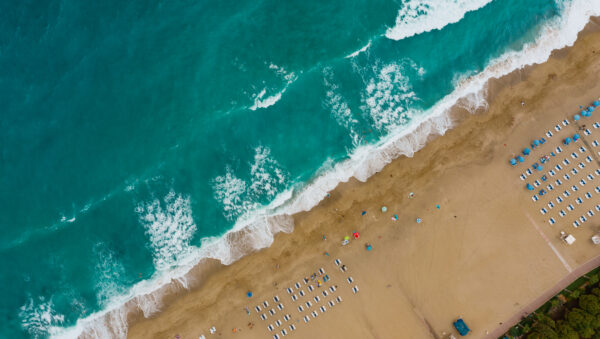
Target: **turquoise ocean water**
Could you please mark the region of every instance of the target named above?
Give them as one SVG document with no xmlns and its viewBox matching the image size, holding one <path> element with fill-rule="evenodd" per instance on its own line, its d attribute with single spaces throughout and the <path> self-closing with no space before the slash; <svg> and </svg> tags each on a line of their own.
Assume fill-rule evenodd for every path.
<svg viewBox="0 0 600 339">
<path fill-rule="evenodd" d="M 598 5 L 584 1 L 453 0 L 303 1 L 250 0 L 190 1 L 100 1 L 51 0 L 0 2 L 0 312 L 0 338 L 71 336 L 94 326 L 98 337 L 123 337 L 127 327 L 116 319 L 108 329 L 93 321 L 100 313 L 160 284 L 160 279 L 184 271 L 204 255 L 230 262 L 242 255 L 219 238 L 232 228 L 247 226 L 256 233 L 254 249 L 270 245 L 272 231 L 265 226 L 265 215 L 309 208 L 340 180 L 361 172 L 364 178 L 383 164 L 373 164 L 378 148 L 409 130 L 413 125 L 441 112 L 456 95 L 474 93 L 482 87 L 468 76 L 486 78 L 487 66 L 503 59 L 501 74 L 528 62 L 543 61 L 550 49 L 571 42 Z M 357 162 L 364 152 L 372 156 Z M 155 305 L 145 306 L 149 313 Z"/>
</svg>

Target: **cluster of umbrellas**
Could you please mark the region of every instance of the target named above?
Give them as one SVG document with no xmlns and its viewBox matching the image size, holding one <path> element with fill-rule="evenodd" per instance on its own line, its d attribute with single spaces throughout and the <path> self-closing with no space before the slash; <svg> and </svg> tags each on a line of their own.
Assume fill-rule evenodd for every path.
<svg viewBox="0 0 600 339">
<path fill-rule="evenodd" d="M 580 139 L 580 135 L 578 133 L 574 133 L 572 140 L 570 137 L 565 138 L 565 140 L 563 142 L 564 145 L 569 145 L 572 141 L 575 142 L 579 140 Z"/>
<path fill-rule="evenodd" d="M 586 117 L 590 117 L 595 108 L 596 107 L 600 106 L 600 101 L 596 100 L 597 101 L 594 101 L 593 105 L 589 106 L 588 108 L 581 111 L 580 114 L 575 114 L 573 118 L 574 118 L 575 121 L 577 121 L 582 117 L 580 116 Z"/>
</svg>

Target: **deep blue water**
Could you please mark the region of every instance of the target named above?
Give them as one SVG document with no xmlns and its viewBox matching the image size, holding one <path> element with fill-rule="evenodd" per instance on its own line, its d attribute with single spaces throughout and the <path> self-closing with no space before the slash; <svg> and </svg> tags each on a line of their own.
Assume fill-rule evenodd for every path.
<svg viewBox="0 0 600 339">
<path fill-rule="evenodd" d="M 277 1 L 273 0 L 167 1 L 102 1 L 48 0 L 44 1 L 0 1 L 0 287 L 0 337 L 47 337 L 52 327 L 66 327 L 101 309 L 138 282 L 175 267 L 195 252 L 204 237 L 223 235 L 240 217 L 271 202 L 279 192 L 296 188 L 314 177 L 324 163 L 342 161 L 360 145 L 372 144 L 405 126 L 454 90 L 457 78 L 482 72 L 488 63 L 509 50 L 519 50 L 534 38 L 544 24 L 560 15 L 560 6 L 549 0 L 496 0 L 447 24 L 447 12 L 461 12 L 456 3 L 478 3 L 474 1 Z M 401 33 L 403 20 L 422 30 L 396 41 L 385 36 L 387 30 L 395 26 Z M 345 57 L 367 45 L 367 49 L 353 57 Z M 444 28 L 428 31 L 432 23 Z"/>
</svg>

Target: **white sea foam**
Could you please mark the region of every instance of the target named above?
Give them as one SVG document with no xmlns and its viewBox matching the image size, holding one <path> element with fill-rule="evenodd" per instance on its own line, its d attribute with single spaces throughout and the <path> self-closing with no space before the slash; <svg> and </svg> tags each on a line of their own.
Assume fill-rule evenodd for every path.
<svg viewBox="0 0 600 339">
<path fill-rule="evenodd" d="M 47 300 L 43 297 L 40 297 L 35 300 L 31 297 L 27 303 L 21 306 L 19 314 L 21 321 L 21 325 L 32 338 L 42 338 L 52 333 L 52 329 L 62 324 L 64 320 L 64 316 L 55 312 L 53 303 L 51 299 Z"/>
<path fill-rule="evenodd" d="M 94 252 L 97 257 L 95 271 L 94 269 L 95 276 L 94 280 L 96 284 L 96 289 L 98 304 L 106 307 L 111 299 L 126 292 L 125 287 L 119 283 L 120 277 L 125 276 L 125 269 L 112 250 L 103 243 L 98 243 L 94 248 Z"/>
<path fill-rule="evenodd" d="M 367 44 L 358 50 L 344 57 L 347 58 L 352 58 L 357 56 L 361 53 L 365 52 L 371 45 L 371 40 L 369 40 Z"/>
<path fill-rule="evenodd" d="M 453 124 L 447 114 L 450 108 L 461 99 L 472 109 L 485 106 L 485 85 L 490 78 L 502 76 L 527 65 L 544 62 L 549 56 L 552 50 L 572 45 L 590 17 L 600 15 L 600 2 L 590 3 L 583 0 L 576 0 L 571 3 L 566 1 L 561 18 L 548 23 L 537 40 L 518 52 L 508 52 L 492 62 L 482 73 L 457 81 L 455 90 L 426 112 L 417 112 L 407 128 L 393 130 L 387 138 L 375 145 L 365 145 L 358 147 L 348 160 L 335 164 L 328 160 L 318 172 L 318 176 L 295 194 L 290 189 L 278 194 L 270 205 L 260 210 L 249 212 L 239 218 L 234 227 L 222 237 L 203 239 L 201 248 L 192 248 L 189 254 L 177 261 L 177 267 L 169 271 L 159 271 L 152 279 L 138 283 L 129 290 L 127 294 L 117 298 L 103 310 L 78 321 L 76 325 L 67 329 L 54 327 L 49 330 L 55 337 L 74 338 L 82 334 L 87 337 L 98 338 L 112 337 L 123 338 L 127 335 L 126 317 L 129 312 L 141 309 L 147 317 L 160 308 L 162 288 L 176 279 L 177 283 L 185 287 L 185 274 L 203 258 L 214 258 L 227 265 L 255 250 L 270 246 L 276 233 L 293 231 L 293 221 L 289 215 L 312 208 L 340 183 L 352 177 L 364 181 L 394 159 L 402 155 L 411 156 L 425 145 L 430 135 L 443 135 Z M 39 317 L 40 318 L 60 320 L 60 315 Z M 41 322 L 55 327 L 58 322 Z"/>
<path fill-rule="evenodd" d="M 282 80 L 284 84 L 284 87 L 276 93 L 267 96 L 267 88 L 263 88 L 259 93 L 253 96 L 254 104 L 250 108 L 251 110 L 255 110 L 259 108 L 266 108 L 271 106 L 277 103 L 285 92 L 290 84 L 295 81 L 297 77 L 294 72 L 288 72 L 282 67 L 271 63 L 269 65 L 269 69 L 273 70 Z"/>
<path fill-rule="evenodd" d="M 154 264 L 157 270 L 164 270 L 176 265 L 179 259 L 189 254 L 190 250 L 189 242 L 196 231 L 196 225 L 192 216 L 189 196 L 183 196 L 172 191 L 161 200 L 155 198 L 152 202 L 139 204 L 136 209 L 141 221 L 146 229 L 146 233 L 149 238 L 154 258 Z"/>
<path fill-rule="evenodd" d="M 460 21 L 467 12 L 473 11 L 483 7 L 493 0 L 408 0 L 403 2 L 402 6 L 397 15 L 394 27 L 388 28 L 385 35 L 388 39 L 399 40 L 429 31 L 437 29 L 441 29 L 445 26 Z"/>
<path fill-rule="evenodd" d="M 359 146 L 360 140 L 360 136 L 357 130 L 359 122 L 354 116 L 348 104 L 340 92 L 338 86 L 334 81 L 334 75 L 331 68 L 324 68 L 323 72 L 324 76 L 324 85 L 326 89 L 326 97 L 324 100 L 323 105 L 329 109 L 339 125 L 344 127 L 348 132 L 352 140 L 353 147 Z"/>
</svg>

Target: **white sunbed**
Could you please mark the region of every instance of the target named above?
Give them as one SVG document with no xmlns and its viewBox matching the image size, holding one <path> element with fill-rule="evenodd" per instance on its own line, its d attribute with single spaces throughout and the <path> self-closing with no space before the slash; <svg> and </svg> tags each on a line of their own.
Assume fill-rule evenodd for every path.
<svg viewBox="0 0 600 339">
<path fill-rule="evenodd" d="M 287 335 L 287 331 L 284 329 L 282 329 L 281 332 L 282 336 L 286 336 Z"/>
<path fill-rule="evenodd" d="M 301 312 L 299 313 L 303 312 L 304 309 L 303 308 L 301 304 L 299 307 L 298 305 L 298 312 Z"/>
<path fill-rule="evenodd" d="M 329 300 L 331 301 L 328 301 L 328 305 L 331 307 L 335 306 L 335 302 L 333 300 Z"/>
<path fill-rule="evenodd" d="M 318 270 L 320 274 L 325 274 L 325 272 L 323 268 L 319 268 L 319 270 Z"/>
<path fill-rule="evenodd" d="M 318 313 L 316 311 L 312 311 L 311 314 L 313 317 L 314 318 L 318 317 Z"/>
<path fill-rule="evenodd" d="M 349 284 L 353 282 L 354 281 L 352 277 L 348 277 L 347 280 Z"/>
<path fill-rule="evenodd" d="M 277 295 L 273 297 L 274 302 L 279 302 L 279 300 L 280 300 L 278 296 Z"/>
<path fill-rule="evenodd" d="M 281 320 L 278 319 L 275 323 L 275 324 L 277 327 L 281 326 L 282 323 Z"/>
<path fill-rule="evenodd" d="M 284 307 L 283 304 L 282 305 L 281 303 L 277 305 L 277 307 L 279 310 L 283 310 Z"/>
<path fill-rule="evenodd" d="M 290 331 L 294 331 L 296 328 L 297 327 L 293 324 L 292 324 L 289 326 L 290 330 Z"/>
<path fill-rule="evenodd" d="M 335 261 L 334 261 L 337 267 L 338 266 L 342 264 L 340 263 L 342 263 L 340 259 L 335 259 Z"/>
<path fill-rule="evenodd" d="M 274 328 L 272 324 L 269 324 L 267 327 L 267 328 L 271 333 L 274 329 Z"/>
<path fill-rule="evenodd" d="M 303 317 L 305 323 L 308 323 L 310 320 L 310 318 L 307 314 L 305 317 L 304 315 L 304 319 Z"/>
<path fill-rule="evenodd" d="M 342 302 L 343 300 L 341 296 L 337 296 L 339 297 L 336 297 L 336 301 L 338 304 Z M 600 205 L 598 205 L 599 207 L 600 209 Z"/>
<path fill-rule="evenodd" d="M 263 314 L 262 313 L 260 317 L 262 320 L 266 320 L 267 318 L 266 314 L 264 313 Z"/>
<path fill-rule="evenodd" d="M 314 298 L 315 302 L 319 303 L 318 302 L 320 301 L 320 297 L 319 296 L 315 296 Z"/>
<path fill-rule="evenodd" d="M 322 306 L 319 308 L 321 312 L 322 313 L 326 312 L 326 307 L 324 306 Z"/>
<path fill-rule="evenodd" d="M 270 304 L 266 301 L 263 301 L 262 305 L 265 307 L 268 307 L 269 305 Z"/>
<path fill-rule="evenodd" d="M 288 314 L 284 315 L 284 318 L 283 318 L 286 322 L 290 320 L 291 318 L 292 317 Z"/>
<path fill-rule="evenodd" d="M 352 290 L 354 294 L 358 293 L 359 289 L 357 285 L 353 287 Z"/>
</svg>

